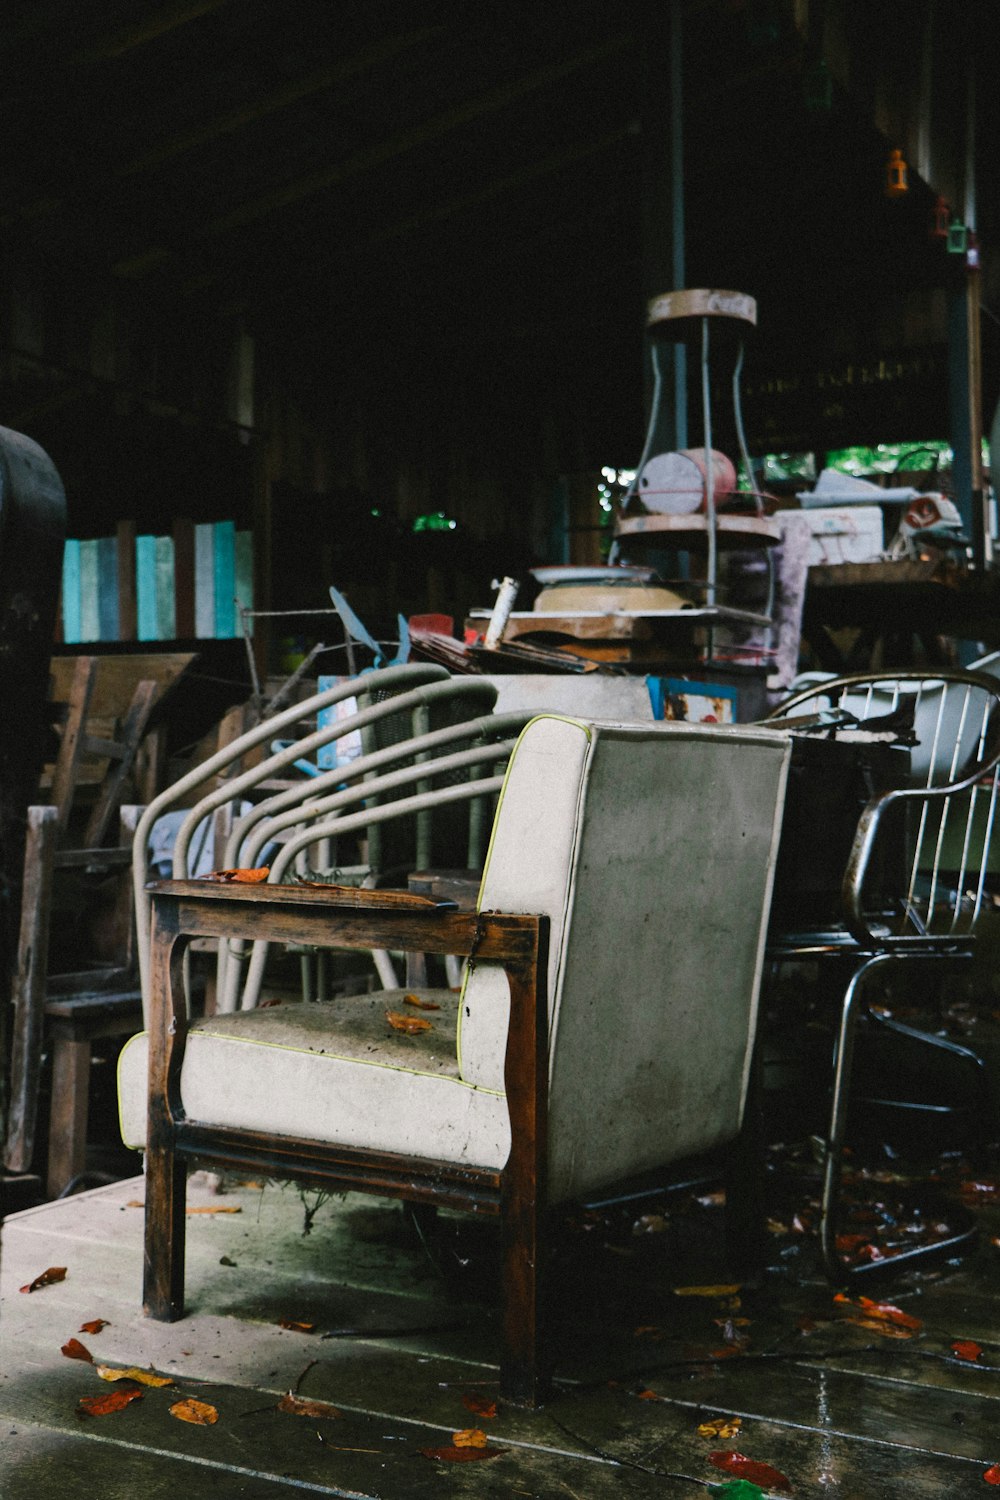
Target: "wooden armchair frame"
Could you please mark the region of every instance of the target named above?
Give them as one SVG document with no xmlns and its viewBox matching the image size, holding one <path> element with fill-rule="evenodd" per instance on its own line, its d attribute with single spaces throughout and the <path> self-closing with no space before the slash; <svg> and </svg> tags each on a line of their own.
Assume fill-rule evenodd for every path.
<svg viewBox="0 0 1000 1500">
<path fill-rule="evenodd" d="M 503 1329 L 500 1368 L 500 1397 L 513 1404 L 535 1408 L 543 1400 L 548 1382 L 543 1322 L 547 1203 L 548 918 L 536 916 L 459 912 L 423 898 L 298 886 L 234 886 L 195 881 L 169 881 L 151 887 L 152 913 L 149 1105 L 146 1169 L 144 1309 L 154 1319 L 173 1322 L 184 1313 L 185 1185 L 189 1161 L 434 1204 L 500 1217 L 502 1234 Z M 183 950 L 194 937 L 234 938 L 249 937 L 350 948 L 399 948 L 500 963 L 509 981 L 511 1007 L 504 1070 L 512 1139 L 510 1155 L 501 1171 L 201 1124 L 184 1116 L 178 1090 L 188 1022 L 183 980 Z"/>
</svg>

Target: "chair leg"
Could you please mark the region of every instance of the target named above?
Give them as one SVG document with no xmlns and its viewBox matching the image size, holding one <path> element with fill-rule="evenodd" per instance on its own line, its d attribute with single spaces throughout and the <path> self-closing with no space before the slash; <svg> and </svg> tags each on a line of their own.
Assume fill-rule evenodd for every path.
<svg viewBox="0 0 1000 1500">
<path fill-rule="evenodd" d="M 550 1377 L 546 1359 L 547 1341 L 545 1334 L 545 1274 L 549 1253 L 546 1214 L 533 1195 L 521 1196 L 505 1192 L 501 1211 L 503 1324 L 500 1369 L 500 1401 L 522 1408 L 536 1409 L 542 1405 L 550 1390 Z"/>
<path fill-rule="evenodd" d="M 83 1173 L 86 1163 L 86 1146 L 92 1047 L 89 1040 L 57 1035 L 53 1041 L 52 1082 L 47 1173 L 47 1193 L 50 1198 L 56 1198 L 73 1179 Z"/>
<path fill-rule="evenodd" d="M 973 1224 L 947 1238 L 895 1255 L 888 1262 L 872 1261 L 849 1267 L 837 1251 L 843 1149 L 849 1103 L 856 1026 L 867 981 L 876 969 L 901 961 L 898 954 L 882 953 L 868 958 L 852 974 L 843 998 L 840 1027 L 834 1053 L 834 1074 L 829 1132 L 826 1146 L 819 1226 L 821 1258 L 825 1274 L 833 1283 L 842 1284 L 857 1276 L 888 1268 L 896 1269 L 917 1258 L 949 1252 L 970 1240 L 976 1232 Z"/>
<path fill-rule="evenodd" d="M 143 1301 L 145 1315 L 159 1321 L 170 1322 L 180 1319 L 184 1313 L 185 1216 L 187 1167 L 185 1160 L 177 1155 L 170 1146 L 155 1145 L 151 1141 L 146 1151 L 145 1202 L 145 1233 Z"/>
<path fill-rule="evenodd" d="M 745 1279 L 759 1275 L 765 1264 L 767 1243 L 764 1206 L 764 1133 L 761 1058 L 758 1044 L 752 1056 L 743 1120 L 739 1136 L 726 1156 L 725 1169 L 726 1210 L 725 1227 L 727 1258 L 735 1275 Z"/>
</svg>

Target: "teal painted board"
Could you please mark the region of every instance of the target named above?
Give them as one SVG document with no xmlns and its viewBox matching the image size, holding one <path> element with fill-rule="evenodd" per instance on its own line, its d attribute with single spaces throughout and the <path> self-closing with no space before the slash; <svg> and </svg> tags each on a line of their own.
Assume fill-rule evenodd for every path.
<svg viewBox="0 0 1000 1500">
<path fill-rule="evenodd" d="M 97 545 L 99 638 L 102 642 L 119 640 L 118 550 L 117 537 L 111 536 L 99 538 Z"/>
<path fill-rule="evenodd" d="M 62 619 L 63 641 L 68 644 L 80 643 L 81 637 L 80 555 L 80 541 L 75 539 L 67 539 L 64 546 L 62 580 Z"/>
<path fill-rule="evenodd" d="M 80 638 L 82 642 L 91 642 L 99 640 L 98 577 L 98 543 L 96 539 L 90 539 L 80 542 L 80 579 L 81 625 Z"/>
<path fill-rule="evenodd" d="M 235 590 L 235 524 L 231 521 L 221 521 L 214 524 L 214 544 L 215 614 L 214 637 L 220 639 L 232 638 L 238 634 L 234 602 Z"/>
<path fill-rule="evenodd" d="M 237 604 L 236 624 L 238 631 L 242 632 L 242 622 L 239 612 L 239 606 L 252 612 L 254 599 L 254 575 L 253 534 L 248 531 L 237 531 L 235 537 L 235 593 Z M 249 617 L 246 620 L 246 633 L 253 635 L 253 619 Z"/>
<path fill-rule="evenodd" d="M 157 640 L 156 571 L 156 537 L 149 535 L 136 536 L 136 583 L 138 624 L 137 635 L 138 640 Z"/>
<path fill-rule="evenodd" d="M 155 538 L 156 601 L 157 638 L 161 640 L 172 640 L 176 638 L 174 543 L 172 536 L 164 536 Z"/>
<path fill-rule="evenodd" d="M 195 525 L 195 636 L 201 639 L 213 638 L 215 631 L 215 603 L 214 524 L 208 523 Z"/>
</svg>

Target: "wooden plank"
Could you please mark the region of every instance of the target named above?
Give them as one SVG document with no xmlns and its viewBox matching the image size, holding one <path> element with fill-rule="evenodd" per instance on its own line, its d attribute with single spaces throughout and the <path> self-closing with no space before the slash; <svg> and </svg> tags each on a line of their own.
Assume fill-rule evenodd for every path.
<svg viewBox="0 0 1000 1500">
<path fill-rule="evenodd" d="M 116 720 L 125 713 L 140 680 L 155 680 L 159 686 L 158 701 L 170 690 L 195 659 L 195 652 L 152 652 L 148 653 L 102 655 L 96 659 L 97 673 L 89 709 L 90 720 Z M 68 655 L 53 658 L 51 664 L 51 697 L 54 702 L 68 702 L 78 658 Z"/>
<path fill-rule="evenodd" d="M 97 539 L 98 605 L 99 639 L 103 641 L 117 641 L 119 637 L 119 597 L 118 543 L 116 535 Z"/>
<path fill-rule="evenodd" d="M 96 539 L 87 539 L 80 542 L 80 586 L 81 608 L 80 639 L 85 642 L 99 641 L 100 633 L 98 594 L 99 582 L 98 559 L 98 544 Z"/>
<path fill-rule="evenodd" d="M 61 743 L 53 772 L 50 795 L 51 801 L 57 810 L 59 831 L 63 834 L 67 825 L 75 787 L 84 734 L 97 674 L 97 664 L 95 658 L 82 656 L 73 659 L 73 675 L 68 695 L 68 713 L 63 727 Z"/>
<path fill-rule="evenodd" d="M 215 566 L 214 559 L 215 537 L 214 526 L 211 522 L 195 526 L 195 636 L 200 639 L 214 639 L 215 629 Z"/>
<path fill-rule="evenodd" d="M 141 535 L 136 537 L 137 628 L 137 640 L 146 641 L 158 639 L 157 631 L 156 578 L 156 538 L 150 535 Z"/>
<path fill-rule="evenodd" d="M 44 1009 L 52 886 L 52 862 L 60 826 L 56 807 L 29 807 L 27 818 L 21 922 L 12 994 L 14 1011 L 8 1125 L 3 1162 L 10 1172 L 29 1171 L 33 1158 L 44 1027 Z"/>
<path fill-rule="evenodd" d="M 236 622 L 237 631 L 242 634 L 241 608 L 252 612 L 254 605 L 254 559 L 253 534 L 248 531 L 237 531 L 235 538 L 235 572 Z M 247 633 L 253 635 L 253 618 L 247 620 Z"/>
<path fill-rule="evenodd" d="M 214 528 L 214 635 L 216 639 L 230 639 L 238 634 L 235 615 L 236 568 L 235 557 L 235 524 L 230 521 L 216 522 Z"/>
<path fill-rule="evenodd" d="M 153 679 L 138 683 L 121 731 L 122 758 L 106 776 L 88 822 L 84 837 L 85 846 L 91 847 L 100 845 L 106 833 L 108 824 L 120 800 L 124 783 L 130 771 L 158 694 L 157 685 Z"/>
<path fill-rule="evenodd" d="M 155 599 L 157 640 L 172 640 L 176 638 L 175 579 L 174 545 L 172 536 L 156 537 L 155 546 Z"/>
<path fill-rule="evenodd" d="M 65 643 L 76 644 L 80 642 L 82 628 L 80 586 L 80 541 L 73 539 L 67 539 L 64 545 L 62 576 L 62 638 Z"/>
<path fill-rule="evenodd" d="M 179 518 L 173 522 L 175 617 L 175 636 L 180 639 L 192 639 L 195 635 L 195 527 L 189 519 Z"/>
<path fill-rule="evenodd" d="M 123 519 L 117 524 L 119 639 L 123 641 L 134 641 L 137 637 L 136 556 L 136 524 L 134 520 Z"/>
<path fill-rule="evenodd" d="M 46 1184 L 49 1197 L 56 1198 L 74 1177 L 83 1172 L 86 1162 L 86 1146 L 91 1064 L 91 1043 L 85 1039 L 57 1037 L 53 1045 L 53 1067 L 49 1125 L 49 1142 Z"/>
</svg>

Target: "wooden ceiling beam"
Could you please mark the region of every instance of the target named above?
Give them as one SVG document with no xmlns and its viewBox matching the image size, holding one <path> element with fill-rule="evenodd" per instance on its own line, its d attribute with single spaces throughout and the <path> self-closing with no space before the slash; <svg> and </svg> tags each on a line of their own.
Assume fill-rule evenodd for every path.
<svg viewBox="0 0 1000 1500">
<path fill-rule="evenodd" d="M 285 87 L 257 98 L 243 107 L 226 112 L 135 157 L 115 170 L 115 176 L 126 178 L 163 165 L 181 155 L 225 135 L 234 133 L 317 93 L 330 90 L 366 70 L 377 66 L 441 33 L 441 26 L 429 26 L 381 39 L 342 61 L 290 82 Z"/>
<path fill-rule="evenodd" d="M 341 161 L 260 195 L 209 221 L 196 235 L 196 240 L 212 239 L 242 228 L 274 212 L 285 209 L 437 140 L 454 130 L 508 107 L 586 67 L 613 57 L 631 45 L 631 35 L 623 34 L 459 104 L 418 125 L 412 126 L 375 145 L 356 152 Z"/>
</svg>

